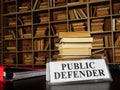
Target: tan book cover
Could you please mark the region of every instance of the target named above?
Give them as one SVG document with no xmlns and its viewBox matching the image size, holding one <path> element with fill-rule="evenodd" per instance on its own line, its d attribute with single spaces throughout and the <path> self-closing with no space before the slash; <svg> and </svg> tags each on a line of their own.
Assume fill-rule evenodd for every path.
<svg viewBox="0 0 120 90">
<path fill-rule="evenodd" d="M 73 9 L 76 19 L 80 19 L 79 15 L 78 14 L 76 9 Z"/>
<path fill-rule="evenodd" d="M 60 60 L 68 60 L 79 59 L 83 59 L 91 57 L 88 55 L 80 55 L 82 56 L 78 55 L 73 55 L 75 56 L 67 55 L 61 55 L 57 58 L 58 62 Z"/>
<path fill-rule="evenodd" d="M 58 49 L 69 48 L 92 48 L 92 44 L 90 43 L 62 43 L 58 45 Z"/>
<path fill-rule="evenodd" d="M 76 9 L 76 11 L 80 18 L 87 18 L 87 16 L 85 12 L 81 9 Z"/>
<path fill-rule="evenodd" d="M 89 48 L 68 48 L 70 49 L 66 48 L 68 49 L 65 48 L 64 49 L 60 49 L 60 55 L 91 55 L 91 49 Z"/>
<path fill-rule="evenodd" d="M 94 48 L 103 47 L 105 45 L 102 43 L 98 44 L 92 44 L 93 49 Z"/>
<path fill-rule="evenodd" d="M 92 54 L 96 54 L 104 51 L 104 49 L 100 49 L 98 50 L 92 51 Z"/>
<path fill-rule="evenodd" d="M 59 38 L 70 38 L 83 37 L 90 37 L 90 35 L 91 37 L 90 32 L 59 32 L 58 35 Z"/>
<path fill-rule="evenodd" d="M 62 38 L 60 41 L 60 43 L 65 42 L 93 42 L 93 38 L 92 37 L 88 37 L 84 38 L 80 37 L 82 38 Z"/>
<path fill-rule="evenodd" d="M 21 28 L 20 27 L 18 31 L 19 33 L 19 37 L 22 38 L 23 38 L 23 29 Z"/>
</svg>

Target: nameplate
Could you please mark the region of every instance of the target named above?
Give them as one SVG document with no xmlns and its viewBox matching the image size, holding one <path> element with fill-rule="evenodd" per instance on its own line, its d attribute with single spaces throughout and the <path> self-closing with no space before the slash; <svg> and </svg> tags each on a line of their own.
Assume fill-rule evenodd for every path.
<svg viewBox="0 0 120 90">
<path fill-rule="evenodd" d="M 49 82 L 52 83 L 64 83 L 69 82 L 80 81 L 99 80 L 111 80 L 111 76 L 109 72 L 108 68 L 104 59 L 83 59 L 81 60 L 64 61 L 50 62 L 47 65 L 47 74 L 46 72 L 47 77 L 46 77 Z"/>
</svg>

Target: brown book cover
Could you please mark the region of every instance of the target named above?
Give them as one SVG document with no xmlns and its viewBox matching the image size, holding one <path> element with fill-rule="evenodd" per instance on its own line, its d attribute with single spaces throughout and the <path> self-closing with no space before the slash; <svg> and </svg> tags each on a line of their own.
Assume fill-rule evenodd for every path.
<svg viewBox="0 0 120 90">
<path fill-rule="evenodd" d="M 100 18 L 98 19 L 92 19 L 92 22 L 96 22 L 94 23 L 99 22 L 103 22 L 104 20 L 104 18 Z"/>
<path fill-rule="evenodd" d="M 69 10 L 69 18 L 72 19 L 76 19 L 76 17 L 74 13 L 74 10 Z"/>
<path fill-rule="evenodd" d="M 76 32 L 85 32 L 86 30 L 84 25 L 81 29 L 81 27 L 73 27 L 73 31 Z"/>
<path fill-rule="evenodd" d="M 50 42 L 48 41 L 46 41 L 44 48 L 44 50 L 47 50 L 49 46 Z"/>
<path fill-rule="evenodd" d="M 113 13 L 115 14 L 120 13 L 120 3 L 114 3 L 113 6 Z"/>
<path fill-rule="evenodd" d="M 118 35 L 117 40 L 116 38 L 115 45 L 116 47 L 120 46 L 120 35 Z"/>
<path fill-rule="evenodd" d="M 81 26 L 85 25 L 85 22 L 73 22 L 72 25 L 75 26 Z"/>
</svg>

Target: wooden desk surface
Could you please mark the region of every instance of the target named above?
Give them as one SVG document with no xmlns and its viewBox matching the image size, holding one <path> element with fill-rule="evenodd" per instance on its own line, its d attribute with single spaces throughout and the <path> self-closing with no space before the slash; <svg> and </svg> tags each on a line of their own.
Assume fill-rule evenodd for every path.
<svg viewBox="0 0 120 90">
<path fill-rule="evenodd" d="M 91 83 L 86 83 L 82 84 L 84 83 L 80 84 L 82 83 L 75 84 L 59 85 L 54 86 L 50 86 L 46 84 L 45 76 L 33 78 L 26 79 L 12 82 L 8 82 L 4 83 L 4 89 L 2 90 L 120 90 L 120 70 L 111 70 L 111 73 L 110 71 L 113 81 L 111 82 L 107 82 Z"/>
</svg>

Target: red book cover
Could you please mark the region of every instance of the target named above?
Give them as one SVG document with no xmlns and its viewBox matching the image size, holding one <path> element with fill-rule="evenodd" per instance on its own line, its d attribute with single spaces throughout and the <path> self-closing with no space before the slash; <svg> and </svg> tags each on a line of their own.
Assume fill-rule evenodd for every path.
<svg viewBox="0 0 120 90">
<path fill-rule="evenodd" d="M 4 70 L 5 66 L 0 66 L 0 82 L 3 82 L 4 80 L 3 76 L 4 74 Z M 0 88 L 0 90 L 1 90 L 1 89 Z"/>
<path fill-rule="evenodd" d="M 3 90 L 4 89 L 3 85 L 4 87 L 3 83 L 4 84 L 1 80 L 0 83 L 0 90 Z M 0 73 L 0 75 L 1 75 L 1 74 Z"/>
</svg>

